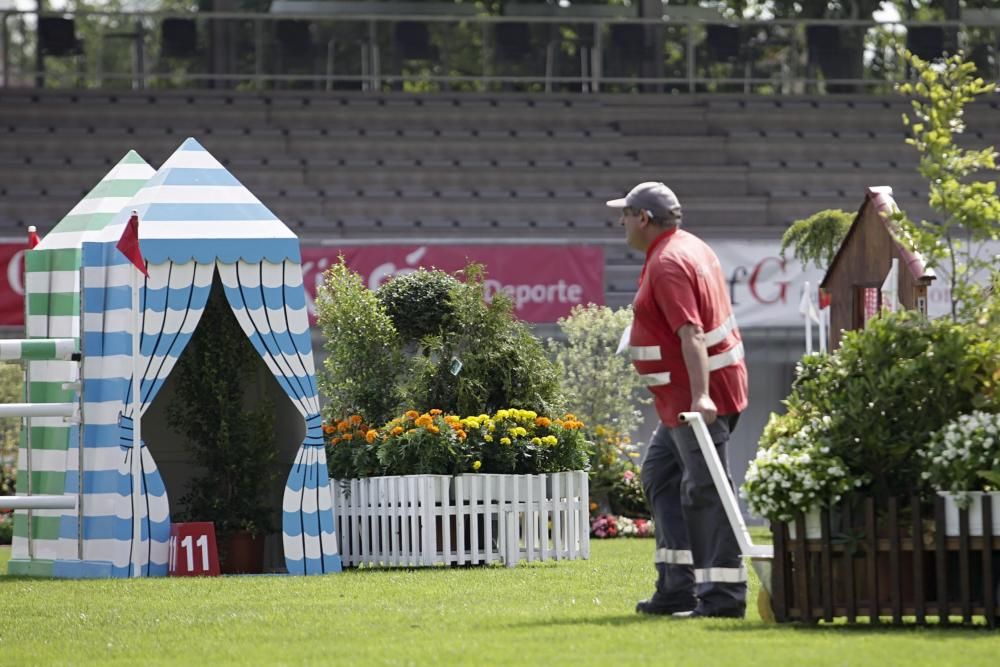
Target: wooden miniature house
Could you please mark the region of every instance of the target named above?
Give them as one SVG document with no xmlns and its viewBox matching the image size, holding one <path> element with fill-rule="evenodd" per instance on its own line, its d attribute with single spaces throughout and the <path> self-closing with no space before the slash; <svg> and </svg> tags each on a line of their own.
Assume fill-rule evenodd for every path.
<svg viewBox="0 0 1000 667">
<path fill-rule="evenodd" d="M 839 346 L 842 331 L 863 328 L 868 320 L 875 316 L 886 306 L 882 286 L 892 268 L 893 260 L 898 260 L 897 282 L 895 286 L 899 307 L 918 310 L 927 315 L 927 286 L 936 278 L 933 270 L 926 267 L 920 255 L 901 244 L 894 231 L 891 214 L 898 210 L 889 187 L 873 187 L 868 189 L 865 199 L 846 236 L 828 268 L 820 287 L 830 298 L 830 351 Z"/>
</svg>

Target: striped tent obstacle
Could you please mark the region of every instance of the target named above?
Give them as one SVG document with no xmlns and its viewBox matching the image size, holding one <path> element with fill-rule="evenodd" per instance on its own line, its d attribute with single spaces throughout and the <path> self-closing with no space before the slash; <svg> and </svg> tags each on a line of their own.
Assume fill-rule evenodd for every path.
<svg viewBox="0 0 1000 667">
<path fill-rule="evenodd" d="M 282 533 L 286 567 L 292 574 L 317 574 L 341 571 L 321 424 L 298 238 L 196 141 L 188 138 L 129 202 L 140 218 L 140 246 L 149 274 L 141 286 L 138 317 L 132 312 L 130 283 L 136 270 L 115 247 L 130 214 L 124 209 L 95 241 L 83 243 L 83 351 L 86 358 L 83 381 L 84 447 L 92 452 L 85 471 L 84 508 L 84 544 L 90 558 L 112 562 L 112 576 L 156 576 L 166 574 L 170 525 L 169 501 L 155 461 L 143 442 L 133 442 L 133 424 L 148 410 L 190 340 L 207 303 L 214 276 L 218 272 L 228 304 L 259 355 L 304 421 L 305 435 L 288 476 L 283 501 Z M 139 330 L 139 399 L 133 403 L 132 339 Z M 136 449 L 141 465 L 133 466 Z"/>
<path fill-rule="evenodd" d="M 134 151 L 129 151 L 98 183 L 44 238 L 36 247 L 25 254 L 26 332 L 27 338 L 60 338 L 72 340 L 72 349 L 79 349 L 81 248 L 84 241 L 98 235 L 155 171 Z M 29 489 L 28 470 L 33 494 L 78 494 L 80 487 L 79 425 L 60 417 L 41 417 L 32 419 L 19 450 L 17 488 Z M 80 509 L 69 510 L 18 511 L 15 515 L 12 559 L 9 564 L 9 573 L 53 576 L 55 562 L 81 558 Z M 79 400 L 79 363 L 70 359 L 27 359 L 26 363 L 27 401 L 71 403 Z M 30 519 L 32 540 L 29 551 L 28 526 Z M 26 445 L 29 441 L 32 445 L 30 460 Z"/>
</svg>

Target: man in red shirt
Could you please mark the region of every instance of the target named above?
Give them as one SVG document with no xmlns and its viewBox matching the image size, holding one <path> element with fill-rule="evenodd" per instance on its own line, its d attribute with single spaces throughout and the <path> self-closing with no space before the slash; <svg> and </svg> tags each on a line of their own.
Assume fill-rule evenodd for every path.
<svg viewBox="0 0 1000 667">
<path fill-rule="evenodd" d="M 649 444 L 642 465 L 642 482 L 656 525 L 656 591 L 650 599 L 638 602 L 636 612 L 685 616 L 744 617 L 747 576 L 741 553 L 693 431 L 677 419 L 680 412 L 698 412 L 703 416 L 724 464 L 728 438 L 747 402 L 747 376 L 741 337 L 732 313 L 726 282 L 717 256 L 705 242 L 680 229 L 681 207 L 676 195 L 663 183 L 649 182 L 638 184 L 623 198 L 606 202 L 620 211 L 628 245 L 647 254 L 633 306 L 635 318 L 629 332 L 629 351 L 636 369 L 652 392 L 660 422 Z"/>
</svg>

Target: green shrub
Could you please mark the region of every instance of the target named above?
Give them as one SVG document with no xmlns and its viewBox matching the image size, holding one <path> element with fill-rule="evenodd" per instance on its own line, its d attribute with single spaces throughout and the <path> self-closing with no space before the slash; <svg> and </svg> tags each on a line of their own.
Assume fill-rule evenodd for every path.
<svg viewBox="0 0 1000 667">
<path fill-rule="evenodd" d="M 351 271 L 341 257 L 339 262 L 326 271 L 323 284 L 318 289 L 316 303 L 318 322 L 324 336 L 327 355 L 318 378 L 318 385 L 327 401 L 324 412 L 326 422 L 335 424 L 347 416 L 357 414 L 368 424 L 382 424 L 398 413 L 403 402 L 398 380 L 408 368 L 401 349 L 400 339 L 389 316 L 374 294 L 363 283 L 359 275 Z"/>
<path fill-rule="evenodd" d="M 979 409 L 995 413 L 1000 407 L 1000 395 L 996 391 L 996 381 L 1000 376 L 1000 340 L 989 329 L 973 324 L 960 324 L 947 319 L 929 321 L 913 311 L 885 314 L 869 322 L 866 329 L 846 333 L 840 349 L 834 355 L 805 357 L 786 403 L 789 415 L 767 430 L 760 444 L 764 451 L 789 438 L 801 438 L 801 429 L 814 424 L 808 445 L 829 448 L 823 454 L 843 462 L 852 483 L 863 482 L 859 490 L 882 497 L 925 491 L 921 453 L 929 438 L 957 415 Z M 745 489 L 752 499 L 753 488 Z"/>
<path fill-rule="evenodd" d="M 12 543 L 13 533 L 13 513 L 0 511 L 0 545 L 8 545 Z"/>
<path fill-rule="evenodd" d="M 560 410 L 562 401 L 556 368 L 537 339 L 526 325 L 513 315 L 513 303 L 507 295 L 498 292 L 489 304 L 483 299 L 483 271 L 481 266 L 471 265 L 464 270 L 465 282 L 457 281 L 450 294 L 454 320 L 441 335 L 426 338 L 423 352 L 414 357 L 411 378 L 405 389 L 406 407 L 424 411 L 436 408 L 448 413 L 470 415 L 493 412 L 506 408 L 518 408 L 549 414 Z"/>
<path fill-rule="evenodd" d="M 375 294 L 399 335 L 405 342 L 418 341 L 427 336 L 440 335 L 444 330 L 453 326 L 454 308 L 451 301 L 451 293 L 460 285 L 456 279 L 443 271 L 421 269 L 406 275 L 395 277 L 380 287 Z"/>
<path fill-rule="evenodd" d="M 0 495 L 15 495 L 16 467 L 22 420 L 16 417 L 0 418 Z M 0 403 L 13 403 L 24 402 L 24 374 L 23 367 L 17 363 L 0 363 Z"/>
</svg>

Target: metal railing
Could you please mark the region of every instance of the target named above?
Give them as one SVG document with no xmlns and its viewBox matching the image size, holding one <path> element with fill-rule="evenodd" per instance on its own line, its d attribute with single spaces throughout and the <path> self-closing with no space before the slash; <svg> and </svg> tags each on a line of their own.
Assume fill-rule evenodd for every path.
<svg viewBox="0 0 1000 667">
<path fill-rule="evenodd" d="M 40 14 L 8 10 L 0 14 L 0 84 L 4 87 L 105 88 L 178 88 L 354 90 L 585 92 L 724 92 L 786 94 L 841 92 L 889 92 L 907 73 L 897 49 L 964 51 L 987 80 L 1000 79 L 1000 13 L 985 11 L 972 22 L 879 23 L 869 20 L 784 20 L 752 21 L 594 16 L 564 12 L 551 16 L 520 16 L 359 13 L 208 13 L 188 14 L 103 12 Z M 75 32 L 58 44 L 50 35 L 45 47 L 61 55 L 46 55 L 38 47 L 38 19 L 73 19 Z"/>
</svg>

